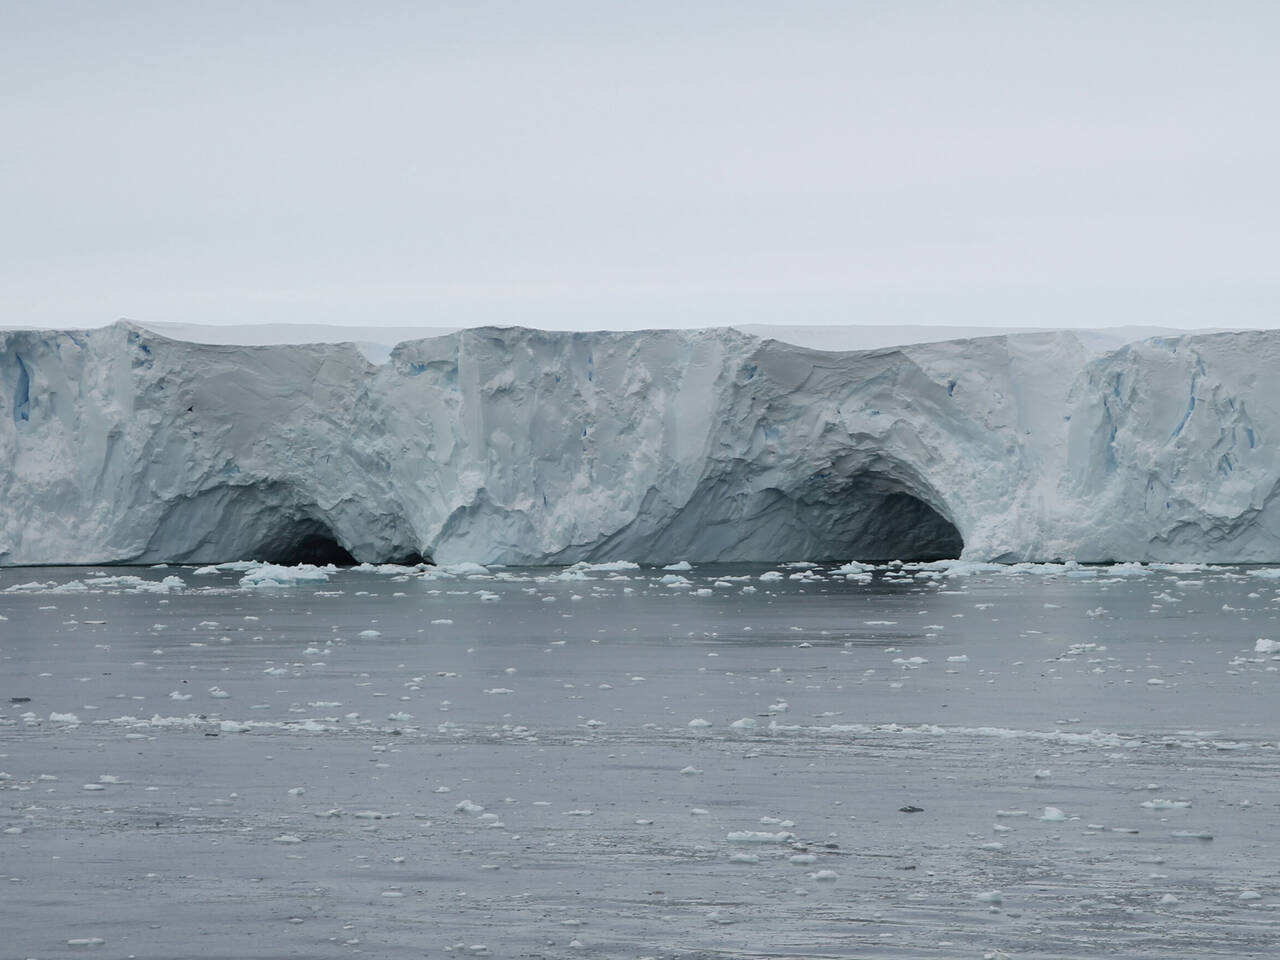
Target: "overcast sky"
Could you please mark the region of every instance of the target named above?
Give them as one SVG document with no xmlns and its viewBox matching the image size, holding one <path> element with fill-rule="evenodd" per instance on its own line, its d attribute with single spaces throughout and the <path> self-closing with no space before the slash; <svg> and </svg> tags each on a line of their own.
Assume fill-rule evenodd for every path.
<svg viewBox="0 0 1280 960">
<path fill-rule="evenodd" d="M 208 323 L 291 322 L 452 325 L 490 322 L 571 328 L 775 323 L 1276 326 L 1280 315 L 1280 2 L 1256 2 L 723 2 L 240 2 L 0 0 L 0 325 L 96 325 L 120 318 Z"/>
</svg>

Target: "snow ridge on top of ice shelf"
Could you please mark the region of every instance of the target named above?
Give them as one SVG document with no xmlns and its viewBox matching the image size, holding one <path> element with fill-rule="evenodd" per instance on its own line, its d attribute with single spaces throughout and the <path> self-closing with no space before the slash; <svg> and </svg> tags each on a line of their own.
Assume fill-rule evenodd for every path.
<svg viewBox="0 0 1280 960">
<path fill-rule="evenodd" d="M 645 563 L 802 559 L 882 560 L 1280 562 L 1279 394 L 1259 388 L 1280 376 L 1280 334 L 1267 331 L 1148 339 L 1098 354 L 1070 333 L 1023 334 L 844 353 L 820 352 L 727 329 L 586 334 L 480 328 L 396 345 L 378 366 L 352 344 L 237 346 L 187 343 L 122 322 L 94 331 L 0 331 L 0 455 L 10 467 L 0 478 L 0 564 L 219 562 L 252 558 L 277 564 L 602 562 L 622 557 Z"/>
</svg>

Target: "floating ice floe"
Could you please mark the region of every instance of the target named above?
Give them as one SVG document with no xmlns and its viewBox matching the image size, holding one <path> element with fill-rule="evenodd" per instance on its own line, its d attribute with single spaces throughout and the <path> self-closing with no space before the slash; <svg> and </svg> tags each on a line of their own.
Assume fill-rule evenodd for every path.
<svg viewBox="0 0 1280 960">
<path fill-rule="evenodd" d="M 728 833 L 727 840 L 731 842 L 742 843 L 777 844 L 788 843 L 795 839 L 795 834 L 787 831 L 770 832 L 766 831 L 733 831 Z"/>
<path fill-rule="evenodd" d="M 489 569 L 481 564 L 469 561 L 459 562 L 430 567 L 424 570 L 420 576 L 421 579 L 429 581 L 444 578 L 488 577 L 490 573 Z"/>
<path fill-rule="evenodd" d="M 876 569 L 875 565 L 871 564 L 854 561 L 850 561 L 829 571 L 832 576 L 852 576 L 869 575 Z"/>
<path fill-rule="evenodd" d="M 300 564 L 293 566 L 285 566 L 264 563 L 249 568 L 239 583 L 242 588 L 263 588 L 284 587 L 327 582 L 331 574 L 337 571 L 333 566 L 321 567 L 309 564 Z"/>
<path fill-rule="evenodd" d="M 186 584 L 180 577 L 171 575 L 160 580 L 152 580 L 132 575 L 112 576 L 101 575 L 63 583 L 54 581 L 42 582 L 35 581 L 12 585 L 4 589 L 4 593 L 34 593 L 77 594 L 101 591 L 114 591 L 137 594 L 149 593 L 156 594 L 167 594 L 185 589 Z"/>
</svg>

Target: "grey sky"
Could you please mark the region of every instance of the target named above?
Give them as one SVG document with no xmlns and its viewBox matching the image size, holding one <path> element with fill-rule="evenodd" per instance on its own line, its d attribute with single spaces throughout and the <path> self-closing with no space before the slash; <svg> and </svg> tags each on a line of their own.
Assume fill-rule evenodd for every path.
<svg viewBox="0 0 1280 960">
<path fill-rule="evenodd" d="M 0 324 L 95 325 L 123 316 L 150 321 L 423 324 L 515 323 L 568 328 L 744 322 L 847 323 L 1275 325 L 1280 314 L 1280 127 L 1280 3 L 770 3 L 198 2 L 0 2 Z"/>
</svg>

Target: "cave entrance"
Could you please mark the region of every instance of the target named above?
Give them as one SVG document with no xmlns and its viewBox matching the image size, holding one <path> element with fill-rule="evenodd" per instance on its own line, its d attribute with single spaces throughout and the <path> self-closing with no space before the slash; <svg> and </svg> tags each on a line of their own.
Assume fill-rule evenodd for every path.
<svg viewBox="0 0 1280 960">
<path fill-rule="evenodd" d="M 354 556 L 341 545 L 327 525 L 315 520 L 304 520 L 279 530 L 261 544 L 254 558 L 282 565 L 312 564 L 317 565 L 354 566 L 358 563 Z"/>
<path fill-rule="evenodd" d="M 958 558 L 963 550 L 963 540 L 957 528 L 936 510 L 923 501 L 907 493 L 897 492 L 887 495 L 869 511 L 861 533 L 854 545 L 853 559 L 882 562 L 891 560 L 928 561 Z"/>
<path fill-rule="evenodd" d="M 811 481 L 820 491 L 799 499 L 811 530 L 821 531 L 814 550 L 828 558 L 871 562 L 904 561 L 929 561 L 958 558 L 964 547 L 962 536 L 956 526 L 939 510 L 922 498 L 906 491 L 900 477 L 864 473 L 848 479 L 819 474 Z"/>
</svg>

